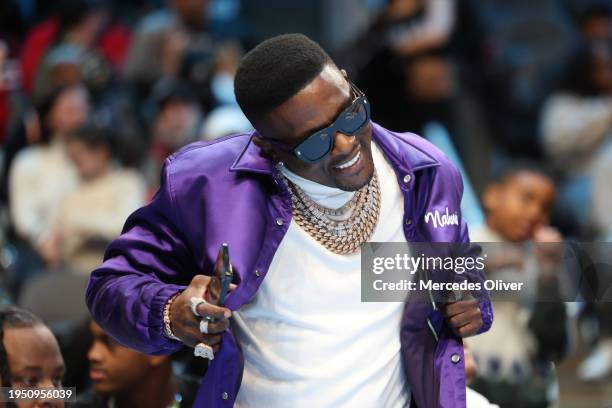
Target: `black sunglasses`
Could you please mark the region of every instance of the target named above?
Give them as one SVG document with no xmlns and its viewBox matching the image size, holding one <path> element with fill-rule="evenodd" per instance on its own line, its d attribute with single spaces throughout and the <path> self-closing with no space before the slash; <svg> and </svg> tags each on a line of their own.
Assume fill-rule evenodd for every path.
<svg viewBox="0 0 612 408">
<path fill-rule="evenodd" d="M 304 162 L 311 164 L 317 163 L 326 157 L 331 151 L 333 147 L 334 137 L 337 132 L 350 136 L 353 136 L 363 129 L 370 119 L 370 105 L 364 93 L 351 82 L 349 81 L 351 89 L 355 96 L 349 107 L 342 111 L 332 124 L 316 132 L 309 136 L 292 149 L 288 149 L 275 139 L 265 139 L 273 142 L 283 150 L 287 152 L 291 153 Z"/>
</svg>

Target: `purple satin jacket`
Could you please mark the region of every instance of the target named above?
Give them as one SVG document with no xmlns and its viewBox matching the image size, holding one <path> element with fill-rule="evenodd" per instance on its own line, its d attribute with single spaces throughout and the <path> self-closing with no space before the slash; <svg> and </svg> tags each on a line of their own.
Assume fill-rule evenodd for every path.
<svg viewBox="0 0 612 408">
<path fill-rule="evenodd" d="M 134 212 L 127 220 L 121 236 L 114 241 L 106 251 L 104 263 L 92 272 L 86 294 L 86 302 L 96 322 L 120 343 L 147 354 L 169 354 L 178 350 L 183 344 L 165 337 L 163 330 L 163 307 L 170 297 L 187 286 L 195 274 L 211 274 L 220 243 L 227 242 L 231 250 L 237 288 L 228 295 L 225 306 L 236 311 L 255 295 L 291 222 L 291 198 L 283 182 L 276 177 L 273 163 L 262 156 L 250 133 L 230 136 L 210 142 L 197 142 L 186 147 L 166 160 L 161 178 L 161 186 L 150 204 Z M 463 187 L 459 172 L 439 150 L 424 139 L 413 134 L 391 132 L 372 122 L 372 137 L 394 168 L 404 199 L 404 232 L 408 242 L 469 242 L 467 227 L 460 216 L 460 204 Z M 411 302 L 406 305 L 399 334 L 405 370 L 412 394 L 412 407 L 426 408 L 443 407 L 465 407 L 465 375 L 462 343 L 445 324 L 439 312 L 429 302 Z M 240 386 L 244 362 L 240 346 L 229 328 L 222 335 L 222 346 L 209 366 L 198 393 L 195 406 L 211 408 L 232 407 Z M 425 213 L 437 210 L 444 214 L 447 210 L 459 214 L 460 225 L 435 226 L 425 221 Z M 479 300 L 484 326 L 481 331 L 489 330 L 493 317 L 489 300 Z M 484 276 L 471 275 L 470 280 L 482 281 Z"/>
</svg>

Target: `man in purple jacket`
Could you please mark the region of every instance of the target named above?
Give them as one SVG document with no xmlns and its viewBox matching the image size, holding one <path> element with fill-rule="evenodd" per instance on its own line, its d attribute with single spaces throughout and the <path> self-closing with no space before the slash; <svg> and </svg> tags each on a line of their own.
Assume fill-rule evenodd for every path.
<svg viewBox="0 0 612 408">
<path fill-rule="evenodd" d="M 89 308 L 98 324 L 123 344 L 148 354 L 170 354 L 186 344 L 211 360 L 196 401 L 196 407 L 330 406 L 391 407 L 465 407 L 465 376 L 461 338 L 487 330 L 493 321 L 489 300 L 461 300 L 436 307 L 432 302 L 376 303 L 360 302 L 360 245 L 365 242 L 469 242 L 467 228 L 460 215 L 462 182 L 458 171 L 438 149 L 416 135 L 391 132 L 370 121 L 370 106 L 365 96 L 318 45 L 302 35 L 289 34 L 271 38 L 246 54 L 234 79 L 237 101 L 257 131 L 203 143 L 194 143 L 166 159 L 161 186 L 151 203 L 130 216 L 120 237 L 108 247 L 103 265 L 92 273 L 86 296 Z M 219 245 L 229 243 L 235 286 L 222 307 L 213 304 L 209 288 Z M 450 214 L 446 223 L 434 223 L 433 214 Z M 465 275 L 472 281 L 482 281 L 484 276 L 471 272 Z"/>
</svg>

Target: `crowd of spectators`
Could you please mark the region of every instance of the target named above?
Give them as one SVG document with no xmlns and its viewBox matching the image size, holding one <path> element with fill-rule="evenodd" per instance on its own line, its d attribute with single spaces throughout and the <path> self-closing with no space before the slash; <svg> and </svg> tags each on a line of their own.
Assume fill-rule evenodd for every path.
<svg viewBox="0 0 612 408">
<path fill-rule="evenodd" d="M 241 56 L 272 28 L 258 26 L 259 15 L 242 0 L 141 0 L 130 2 L 108 0 L 0 1 L 0 304 L 21 304 L 35 311 L 38 317 L 16 308 L 0 313 L 3 347 L 13 372 L 18 351 L 15 334 L 45 338 L 44 346 L 54 350 L 59 346 L 48 338 L 49 328 L 57 336 L 64 359 L 54 353 L 39 363 L 70 386 L 94 387 L 82 396 L 83 406 L 134 406 L 143 390 L 154 390 L 150 400 L 187 407 L 193 389 L 189 387 L 206 368 L 184 355 L 172 359 L 143 356 L 114 342 L 88 316 L 82 292 L 89 272 L 100 262 L 107 244 L 120 233 L 127 215 L 149 201 L 159 185 L 159 174 L 166 157 L 187 144 L 252 130 L 233 97 L 233 77 Z M 346 20 L 347 41 L 337 44 L 321 33 L 317 39 L 371 100 L 373 120 L 389 128 L 423 134 L 432 121 L 447 129 L 458 158 L 467 170 L 466 178 L 482 196 L 487 226 L 470 226 L 482 241 L 608 240 L 612 235 L 612 142 L 612 2 L 597 0 L 353 0 L 340 3 L 369 17 L 363 30 Z M 541 341 L 542 330 L 527 321 L 518 322 L 521 306 L 500 305 L 497 330 L 469 345 L 483 375 L 523 387 L 545 362 L 558 361 L 573 351 L 567 323 L 573 318 L 585 327 L 599 327 L 585 334 L 593 352 L 576 371 L 582 380 L 602 380 L 612 372 L 612 332 L 606 305 L 585 304 L 577 308 L 545 309 L 529 306 L 528 315 L 559 323 L 556 342 Z M 502 407 L 513 406 L 513 389 L 480 382 L 480 391 Z M 539 397 L 516 406 L 547 406 L 554 402 L 550 389 L 555 380 L 549 364 Z M 295 7 L 317 10 L 316 17 L 344 10 L 324 1 L 299 0 Z M 523 221 L 534 199 L 540 207 L 532 222 L 517 237 L 511 229 Z M 496 355 L 497 337 L 513 340 L 515 354 Z M 530 166 L 504 171 L 519 159 L 529 159 Z M 279 16 L 300 21 L 279 5 Z M 66 310 L 44 297 L 57 299 L 59 290 Z M 329 33 L 325 18 L 313 25 Z M 259 13 L 274 15 L 277 2 Z M 503 328 L 515 331 L 516 336 L 506 337 Z M 528 191 L 550 195 L 531 197 Z M 495 369 L 485 359 L 499 361 Z"/>
</svg>

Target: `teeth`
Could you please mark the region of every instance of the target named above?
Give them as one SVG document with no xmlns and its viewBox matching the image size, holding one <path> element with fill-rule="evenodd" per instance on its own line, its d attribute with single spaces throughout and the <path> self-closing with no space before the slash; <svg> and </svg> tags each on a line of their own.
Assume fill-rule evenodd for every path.
<svg viewBox="0 0 612 408">
<path fill-rule="evenodd" d="M 361 151 L 360 153 L 360 150 L 357 155 L 352 159 L 349 161 L 335 167 L 339 169 L 344 169 L 349 167 L 355 164 L 359 160 Z"/>
</svg>

